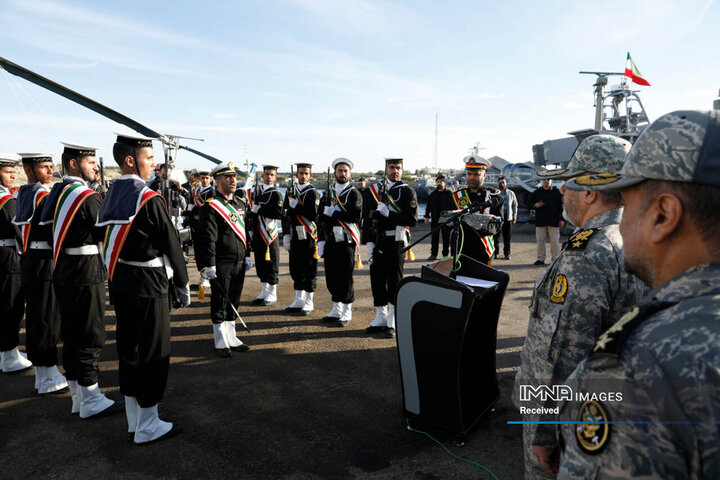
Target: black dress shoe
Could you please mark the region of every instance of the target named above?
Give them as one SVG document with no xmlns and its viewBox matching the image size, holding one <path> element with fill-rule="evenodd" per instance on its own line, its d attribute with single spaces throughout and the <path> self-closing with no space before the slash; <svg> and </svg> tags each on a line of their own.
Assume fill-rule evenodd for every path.
<svg viewBox="0 0 720 480">
<path fill-rule="evenodd" d="M 534 265 L 538 266 L 541 265 L 545 265 L 544 261 L 538 260 L 535 263 L 534 261 Z"/>
<path fill-rule="evenodd" d="M 437 259 L 437 255 L 435 254 L 431 254 L 428 258 L 427 260 L 432 261 Z"/>
<path fill-rule="evenodd" d="M 348 326 L 351 322 L 352 321 L 345 321 L 337 319 L 336 325 L 340 327 L 344 327 Z"/>
<path fill-rule="evenodd" d="M 395 328 L 390 327 L 386 327 L 385 330 L 385 334 L 387 338 L 395 338 L 396 336 L 396 332 Z"/>
<path fill-rule="evenodd" d="M 384 332 L 387 327 L 383 326 L 370 326 L 365 329 L 365 333 L 371 334 L 375 333 Z"/>
<path fill-rule="evenodd" d="M 264 299 L 262 299 L 256 298 L 251 301 L 252 306 L 253 305 L 262 305 L 264 301 Z"/>
<path fill-rule="evenodd" d="M 327 323 L 331 322 L 335 322 L 339 321 L 339 317 L 327 316 L 326 316 L 321 319 L 322 322 Z"/>
<path fill-rule="evenodd" d="M 300 310 L 300 315 L 305 316 L 307 316 L 311 314 L 313 312 L 310 310 Z"/>
<path fill-rule="evenodd" d="M 100 418 L 109 416 L 118 413 L 125 411 L 125 401 L 114 401 L 114 403 L 102 411 L 89 417 L 84 418 L 84 420 Z"/>
<path fill-rule="evenodd" d="M 296 313 L 301 311 L 301 307 L 286 307 L 283 311 L 287 313 Z"/>
<path fill-rule="evenodd" d="M 248 345 L 243 343 L 243 344 L 236 346 L 231 346 L 230 349 L 235 352 L 245 352 L 249 350 L 250 350 L 251 347 Z"/>
<path fill-rule="evenodd" d="M 182 432 L 183 428 L 182 424 L 178 423 L 172 423 L 172 427 L 170 431 L 163 435 L 153 440 L 139 444 L 135 444 L 140 446 L 168 439 Z"/>
<path fill-rule="evenodd" d="M 222 358 L 228 358 L 233 356 L 232 352 L 230 348 L 224 348 L 220 349 L 216 348 L 215 351 L 218 356 Z"/>
<path fill-rule="evenodd" d="M 128 441 L 133 442 L 134 442 L 134 440 L 135 432 L 129 432 L 128 431 L 127 436 Z M 168 419 L 167 415 L 160 413 L 159 412 L 158 417 L 161 421 L 168 421 Z"/>
<path fill-rule="evenodd" d="M 199 289 L 199 284 L 191 284 L 189 288 L 192 291 L 198 291 Z"/>
</svg>

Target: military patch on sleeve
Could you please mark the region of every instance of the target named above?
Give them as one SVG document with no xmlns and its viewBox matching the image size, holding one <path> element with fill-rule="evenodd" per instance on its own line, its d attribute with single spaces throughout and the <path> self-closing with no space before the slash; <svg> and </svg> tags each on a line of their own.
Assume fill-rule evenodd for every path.
<svg viewBox="0 0 720 480">
<path fill-rule="evenodd" d="M 555 303 L 565 303 L 565 299 L 568 287 L 568 282 L 566 276 L 562 274 L 557 275 L 554 281 L 552 293 L 550 300 Z"/>
<path fill-rule="evenodd" d="M 575 433 L 578 445 L 582 451 L 593 455 L 601 452 L 604 448 L 610 439 L 611 427 L 610 420 L 606 411 L 599 401 L 589 400 L 582 404 L 578 414 L 577 421 L 582 423 L 576 424 Z"/>
<path fill-rule="evenodd" d="M 577 232 L 570 237 L 567 242 L 567 250 L 584 250 L 592 237 L 601 229 L 598 228 L 591 228 L 589 229 L 581 230 Z"/>
<path fill-rule="evenodd" d="M 416 208 L 417 206 L 417 201 L 415 200 L 411 200 L 410 205 L 411 208 Z"/>
</svg>

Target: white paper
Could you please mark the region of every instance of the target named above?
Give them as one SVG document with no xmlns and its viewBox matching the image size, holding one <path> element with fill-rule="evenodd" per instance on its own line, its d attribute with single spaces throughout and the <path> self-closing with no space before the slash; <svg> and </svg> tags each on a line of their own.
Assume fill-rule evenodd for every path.
<svg viewBox="0 0 720 480">
<path fill-rule="evenodd" d="M 455 280 L 469 286 L 485 288 L 490 288 L 498 284 L 498 282 L 480 279 L 466 276 L 462 276 L 458 275 Z"/>
</svg>

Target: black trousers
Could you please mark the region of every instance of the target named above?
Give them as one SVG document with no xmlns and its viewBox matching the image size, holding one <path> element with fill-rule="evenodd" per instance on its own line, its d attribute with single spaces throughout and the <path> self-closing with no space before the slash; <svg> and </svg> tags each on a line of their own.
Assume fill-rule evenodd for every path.
<svg viewBox="0 0 720 480">
<path fill-rule="evenodd" d="M 512 222 L 508 221 L 503 221 L 501 229 L 503 240 L 503 252 L 504 256 L 510 256 L 511 252 L 511 244 L 512 226 Z M 499 241 L 500 233 L 494 235 L 494 241 L 495 253 L 499 255 Z"/>
<path fill-rule="evenodd" d="M 48 250 L 39 250 L 29 249 L 21 258 L 21 276 L 26 305 L 26 343 L 28 358 L 34 366 L 49 367 L 58 365 L 58 351 L 57 347 L 60 333 L 60 318 L 57 311 L 56 302 L 52 282 L 52 252 Z"/>
<path fill-rule="evenodd" d="M 478 261 L 487 265 L 490 259 L 488 255 L 485 247 L 482 241 L 482 237 L 473 229 L 470 226 L 463 224 L 461 229 L 454 229 L 451 233 L 451 255 L 455 256 L 458 249 L 461 248 L 461 253 Z M 490 241 L 494 241 L 491 236 Z"/>
<path fill-rule="evenodd" d="M 0 247 L 0 351 L 11 351 L 19 345 L 19 332 L 20 324 L 24 314 L 25 307 L 21 282 L 19 258 L 14 247 Z"/>
<path fill-rule="evenodd" d="M 278 283 L 279 263 L 279 240 L 277 239 L 269 245 L 270 261 L 265 260 L 266 249 L 268 248 L 260 235 L 256 233 L 255 236 L 260 237 L 258 240 L 253 240 L 253 245 L 255 264 L 257 274 L 261 282 L 275 285 Z"/>
<path fill-rule="evenodd" d="M 432 233 L 431 238 L 431 255 L 436 256 L 439 250 L 439 243 L 440 235 L 442 235 L 443 248 L 442 249 L 442 256 L 444 257 L 449 254 L 450 246 L 450 231 L 447 227 L 442 227 Z M 431 229 L 435 229 L 439 224 L 439 222 L 431 222 Z"/>
<path fill-rule="evenodd" d="M 402 281 L 404 265 L 404 254 L 400 254 L 400 251 L 403 247 L 404 243 L 395 241 L 393 237 L 385 237 L 376 244 L 373 251 L 373 261 L 370 266 L 371 286 L 374 302 L 374 306 L 386 306 L 388 303 L 395 304 L 395 298 L 398 284 Z"/>
<path fill-rule="evenodd" d="M 355 262 L 356 248 L 354 243 L 340 242 L 337 243 L 328 241 L 325 246 L 324 253 L 324 259 L 326 284 L 332 298 L 332 302 L 350 303 L 354 303 L 354 284 L 353 273 L 355 266 Z"/>
<path fill-rule="evenodd" d="M 119 361 L 119 378 L 120 390 L 123 395 L 136 397 L 141 408 L 148 408 L 154 406 L 162 400 L 167 383 L 170 355 L 170 330 L 168 297 L 148 298 L 125 294 L 115 293 L 111 291 L 111 295 L 115 309 L 117 321 L 116 339 Z"/>
<path fill-rule="evenodd" d="M 229 302 L 237 308 L 240 301 L 245 279 L 245 264 L 244 259 L 237 263 L 220 263 L 216 266 L 217 278 L 210 280 L 212 290 L 211 301 L 211 319 L 213 324 L 220 324 L 226 321 L 235 321 L 236 317 L 231 307 Z"/>
<path fill-rule="evenodd" d="M 105 306 L 105 284 L 101 283 L 85 286 L 72 285 L 68 283 L 55 282 L 54 286 L 61 319 L 61 338 L 63 342 L 62 357 L 65 375 L 68 380 L 75 380 L 82 386 L 90 386 L 98 382 L 99 372 L 98 364 L 100 355 L 105 343 L 105 324 L 104 320 Z"/>
<path fill-rule="evenodd" d="M 316 288 L 317 268 L 318 261 L 313 257 L 316 245 L 316 241 L 310 237 L 305 240 L 299 240 L 293 235 L 291 242 L 291 248 L 289 256 L 289 268 L 291 277 L 294 282 L 294 290 L 301 290 L 313 293 Z"/>
</svg>

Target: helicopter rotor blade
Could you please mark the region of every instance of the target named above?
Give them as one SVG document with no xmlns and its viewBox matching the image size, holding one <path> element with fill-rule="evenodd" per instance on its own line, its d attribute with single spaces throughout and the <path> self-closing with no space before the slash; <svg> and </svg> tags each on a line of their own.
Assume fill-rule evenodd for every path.
<svg viewBox="0 0 720 480">
<path fill-rule="evenodd" d="M 159 139 L 165 141 L 165 136 L 98 102 L 53 81 L 1 57 L 0 58 L 0 66 L 8 72 L 24 79 L 61 96 L 71 101 L 81 105 L 109 119 L 126 126 L 145 136 Z"/>
<path fill-rule="evenodd" d="M 208 160 L 218 165 L 222 163 L 222 161 L 212 156 L 199 151 L 194 149 L 193 148 L 182 145 L 178 145 L 178 149 L 183 149 L 195 154 Z"/>
</svg>

